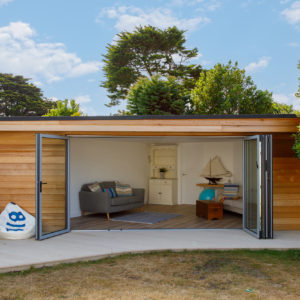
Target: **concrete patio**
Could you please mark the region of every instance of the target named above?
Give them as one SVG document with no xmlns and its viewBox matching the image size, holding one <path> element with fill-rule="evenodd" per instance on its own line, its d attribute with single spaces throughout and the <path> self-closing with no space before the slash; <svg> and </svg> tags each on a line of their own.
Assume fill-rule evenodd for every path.
<svg viewBox="0 0 300 300">
<path fill-rule="evenodd" d="M 65 262 L 72 262 L 97 259 L 113 255 L 124 253 L 144 252 L 157 250 L 210 249 L 291 249 L 300 248 L 300 231 L 283 231 L 275 232 L 275 238 L 272 240 L 259 240 L 238 229 L 198 229 L 190 230 L 139 230 L 117 231 L 75 231 L 43 241 L 37 241 L 33 239 L 25 240 L 0 240 L 0 273 L 23 270 L 33 267 L 49 266 Z"/>
</svg>

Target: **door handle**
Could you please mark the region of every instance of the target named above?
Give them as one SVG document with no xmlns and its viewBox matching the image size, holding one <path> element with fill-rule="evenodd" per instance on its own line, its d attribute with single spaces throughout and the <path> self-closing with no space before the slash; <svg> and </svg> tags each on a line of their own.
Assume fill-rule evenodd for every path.
<svg viewBox="0 0 300 300">
<path fill-rule="evenodd" d="M 187 174 L 186 173 L 182 173 L 182 176 L 186 176 Z"/>
<path fill-rule="evenodd" d="M 42 186 L 43 184 L 47 184 L 47 182 L 44 182 L 40 181 L 40 192 L 42 192 Z"/>
</svg>

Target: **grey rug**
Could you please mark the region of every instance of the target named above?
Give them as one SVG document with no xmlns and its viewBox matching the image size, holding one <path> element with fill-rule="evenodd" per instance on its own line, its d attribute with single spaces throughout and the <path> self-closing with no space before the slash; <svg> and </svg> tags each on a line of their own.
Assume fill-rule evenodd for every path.
<svg viewBox="0 0 300 300">
<path fill-rule="evenodd" d="M 138 213 L 135 213 L 129 214 L 122 216 L 111 218 L 111 220 L 116 221 L 131 222 L 135 223 L 154 224 L 171 219 L 182 215 L 177 214 L 167 213 L 149 212 L 142 212 Z"/>
</svg>

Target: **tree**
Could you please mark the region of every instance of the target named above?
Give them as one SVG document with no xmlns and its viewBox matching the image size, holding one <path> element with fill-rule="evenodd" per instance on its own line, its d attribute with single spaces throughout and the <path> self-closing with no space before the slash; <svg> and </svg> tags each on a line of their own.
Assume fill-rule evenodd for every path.
<svg viewBox="0 0 300 300">
<path fill-rule="evenodd" d="M 140 77 L 146 77 L 150 78 L 155 75 L 161 75 L 166 77 L 171 75 L 181 79 L 184 85 L 193 87 L 194 79 L 198 79 L 202 69 L 200 65 L 185 65 L 191 58 L 196 57 L 198 51 L 196 48 L 189 50 L 183 45 L 186 41 L 184 35 L 184 31 L 180 30 L 175 27 L 170 27 L 164 30 L 149 26 L 143 27 L 139 26 L 132 32 L 123 31 L 117 35 L 118 39 L 114 44 L 108 44 L 106 53 L 103 60 L 104 64 L 103 70 L 106 78 L 106 80 L 102 82 L 101 86 L 106 88 L 109 94 L 111 101 L 109 105 L 110 106 L 119 104 L 121 99 L 125 99 L 128 93 L 130 86 L 137 82 Z"/>
<path fill-rule="evenodd" d="M 27 82 L 30 80 L 20 75 L 15 76 L 11 74 L 0 73 L 0 116 L 40 116 L 47 112 L 47 111 L 53 104 L 52 102 L 44 98 L 40 89 L 31 83 Z"/>
<path fill-rule="evenodd" d="M 300 77 L 298 77 L 299 82 L 298 85 L 298 90 L 295 94 L 296 97 L 300 98 Z M 300 60 L 298 63 L 298 68 L 300 72 Z"/>
<path fill-rule="evenodd" d="M 48 113 L 44 114 L 44 116 L 82 116 L 83 114 L 80 110 L 80 106 L 78 103 L 77 105 L 74 99 L 71 99 L 70 102 L 70 106 L 69 104 L 69 100 L 67 99 L 63 100 L 65 101 L 59 101 L 61 100 L 56 101 L 56 106 L 49 110 Z"/>
<path fill-rule="evenodd" d="M 297 157 L 300 159 L 300 126 L 298 126 L 298 131 L 295 135 L 294 133 L 295 142 L 293 146 L 293 149 Z"/>
<path fill-rule="evenodd" d="M 177 82 L 175 77 L 169 77 L 165 80 L 161 79 L 158 74 L 150 79 L 146 78 L 142 78 L 134 85 L 130 89 L 128 96 L 128 104 L 127 108 L 130 114 L 139 115 L 161 115 L 180 114 L 184 114 L 186 107 L 188 98 L 187 93 L 183 86 Z"/>
<path fill-rule="evenodd" d="M 217 64 L 210 70 L 201 73 L 195 87 L 191 93 L 191 110 L 197 114 L 262 114 L 273 113 L 272 102 L 272 93 L 266 91 L 258 90 L 250 76 L 245 76 L 245 70 L 238 69 L 238 63 L 236 62 L 233 66 L 230 60 L 227 65 Z"/>
<path fill-rule="evenodd" d="M 293 149 L 299 159 L 300 159 L 300 124 L 298 127 L 298 132 L 294 135 L 295 139 L 295 142 L 293 146 Z M 299 83 L 298 88 L 298 92 L 296 92 L 295 96 L 300 98 L 300 77 L 298 77 Z M 300 60 L 298 63 L 298 68 L 300 71 Z"/>
<path fill-rule="evenodd" d="M 273 113 L 276 114 L 292 114 L 296 112 L 293 108 L 293 105 L 290 105 L 281 103 L 273 102 Z"/>
</svg>

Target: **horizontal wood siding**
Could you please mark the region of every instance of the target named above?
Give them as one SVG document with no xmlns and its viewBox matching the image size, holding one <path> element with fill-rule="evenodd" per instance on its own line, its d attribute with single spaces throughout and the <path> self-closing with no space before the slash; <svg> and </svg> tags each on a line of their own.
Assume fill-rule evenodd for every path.
<svg viewBox="0 0 300 300">
<path fill-rule="evenodd" d="M 70 134 L 110 135 L 114 136 L 131 135 L 146 135 L 150 136 L 163 135 L 225 135 L 249 135 L 263 133 L 296 132 L 296 127 L 299 122 L 298 118 L 257 118 L 241 119 L 236 118 L 232 119 L 153 119 L 131 120 L 54 120 L 24 121 L 1 121 L 0 126 L 0 131 L 13 131 L 52 132 Z"/>
<path fill-rule="evenodd" d="M 1 212 L 10 201 L 14 202 L 31 214 L 35 216 L 35 204 L 36 146 L 35 133 L 24 133 L 20 132 L 16 133 L 0 132 L 0 210 Z M 43 205 L 42 209 L 43 215 L 43 231 L 49 232 L 64 228 L 65 224 L 65 151 L 64 145 L 61 140 L 48 140 L 43 143 L 43 181 L 48 182 L 43 188 Z"/>
<path fill-rule="evenodd" d="M 42 231 L 45 233 L 52 232 L 65 229 L 66 223 L 65 215 L 66 191 L 65 187 L 66 183 L 65 178 L 66 148 L 65 146 L 66 140 L 43 138 L 42 141 L 42 182 L 44 182 L 42 193 Z"/>
<path fill-rule="evenodd" d="M 273 195 L 274 227 L 275 230 L 300 230 L 300 160 L 296 158 L 291 148 L 294 141 L 288 133 L 285 137 L 282 136 L 278 138 L 275 135 L 273 145 Z"/>
<path fill-rule="evenodd" d="M 13 133 L 1 132 L 0 135 L 0 210 L 1 212 L 10 201 L 14 202 L 33 215 L 35 214 L 35 133 L 32 132 L 28 133 Z"/>
</svg>

